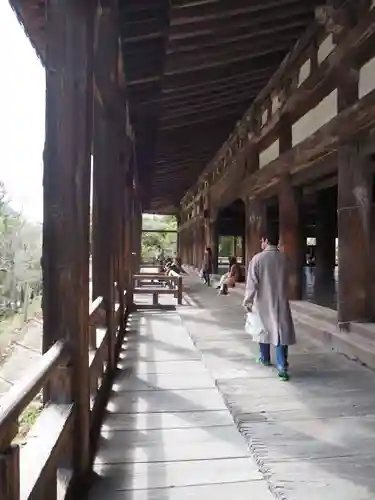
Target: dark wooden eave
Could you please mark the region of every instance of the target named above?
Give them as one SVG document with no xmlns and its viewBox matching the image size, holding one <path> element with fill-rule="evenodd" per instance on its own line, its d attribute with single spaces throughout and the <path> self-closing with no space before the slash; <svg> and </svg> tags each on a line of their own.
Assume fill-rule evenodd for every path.
<svg viewBox="0 0 375 500">
<path fill-rule="evenodd" d="M 126 94 L 136 138 L 137 165 L 144 198 L 144 210 L 162 212 L 178 207 L 180 199 L 193 184 L 206 165 L 230 134 L 236 124 L 268 81 L 286 55 L 313 20 L 315 8 L 323 0 L 119 0 L 122 47 L 126 77 Z M 15 6 L 43 60 L 44 46 L 44 3 L 36 0 L 14 0 Z"/>
</svg>

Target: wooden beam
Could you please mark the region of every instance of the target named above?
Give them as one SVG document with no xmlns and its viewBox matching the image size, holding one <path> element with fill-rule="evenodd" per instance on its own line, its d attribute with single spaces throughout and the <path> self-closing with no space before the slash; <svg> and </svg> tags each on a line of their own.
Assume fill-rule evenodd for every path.
<svg viewBox="0 0 375 500">
<path fill-rule="evenodd" d="M 208 70 L 216 67 L 225 66 L 243 61 L 249 62 L 252 60 L 266 55 L 275 53 L 275 45 L 267 41 L 267 42 L 263 44 L 252 53 L 240 50 L 231 54 L 226 57 L 222 54 L 219 53 L 217 56 L 213 56 L 211 59 L 205 60 L 205 57 L 197 57 L 197 61 L 194 63 L 194 58 L 186 59 L 182 56 L 176 59 L 174 59 L 170 62 L 168 57 L 166 64 L 165 76 L 173 76 L 171 75 L 181 74 L 203 70 Z M 297 34 L 294 39 L 289 39 L 277 45 L 277 51 L 286 54 L 291 47 L 298 38 Z"/>
<path fill-rule="evenodd" d="M 211 122 L 214 122 L 218 120 L 224 119 L 230 116 L 235 120 L 241 116 L 242 107 L 234 109 L 232 105 L 231 108 L 227 110 L 220 113 L 215 113 L 211 115 L 205 116 L 201 116 L 198 114 L 188 120 L 183 120 L 176 118 L 167 121 L 162 124 L 160 128 L 162 130 L 170 130 L 178 128 L 187 128 L 193 125 L 199 124 L 206 123 L 207 126 L 210 126 Z"/>
<path fill-rule="evenodd" d="M 263 13 L 272 14 L 272 9 L 276 7 L 281 7 L 287 11 L 291 12 L 294 6 L 300 6 L 299 0 L 259 0 L 250 3 L 245 0 L 233 0 L 229 3 L 219 4 L 217 2 L 200 5 L 187 6 L 183 8 L 178 8 L 173 5 L 171 9 L 171 27 L 179 27 L 191 24 L 199 25 L 202 22 L 212 21 L 217 22 L 224 19 L 227 23 L 231 17 L 243 17 L 247 15 L 255 16 L 258 13 Z M 222 4 L 224 8 L 220 8 Z"/>
<path fill-rule="evenodd" d="M 170 73 L 174 71 L 179 71 L 182 67 L 186 72 L 189 67 L 198 68 L 212 65 L 217 63 L 226 64 L 226 61 L 236 60 L 243 57 L 246 60 L 246 54 L 249 59 L 256 57 L 261 54 L 265 54 L 274 51 L 276 46 L 280 50 L 287 52 L 291 49 L 300 35 L 300 31 L 294 29 L 289 32 L 279 36 L 272 36 L 270 39 L 252 40 L 228 46 L 224 45 L 217 47 L 207 47 L 199 51 L 176 53 L 169 54 L 166 61 L 166 72 Z"/>
<path fill-rule="evenodd" d="M 270 73 L 271 76 L 273 71 L 280 63 L 285 54 L 284 50 L 279 50 L 274 48 L 274 51 L 269 53 L 268 57 L 258 56 L 254 58 L 240 58 L 240 60 L 228 61 L 224 64 L 216 64 L 211 66 L 203 67 L 196 69 L 189 68 L 189 72 L 174 72 L 170 74 L 165 73 L 163 87 L 168 88 L 184 87 L 196 84 L 213 82 L 222 78 L 226 78 L 237 73 L 241 73 L 248 72 L 252 70 L 255 74 L 257 71 L 262 70 L 266 67 L 271 68 Z"/>
<path fill-rule="evenodd" d="M 226 85 L 230 85 L 236 82 L 240 83 L 245 81 L 249 82 L 252 78 L 253 82 L 265 79 L 268 80 L 270 75 L 274 69 L 274 64 L 270 64 L 269 66 L 264 66 L 257 69 L 253 67 L 252 69 L 246 68 L 241 71 L 220 75 L 215 79 L 209 78 L 205 81 L 198 82 L 194 81 L 189 84 L 183 84 L 176 86 L 171 86 L 169 81 L 165 81 L 162 91 L 163 97 L 169 97 L 173 98 L 173 95 L 183 91 L 185 95 L 192 94 L 195 92 L 210 92 L 211 89 L 219 88 Z"/>
<path fill-rule="evenodd" d="M 195 110 L 199 110 L 203 113 L 212 109 L 216 109 L 222 107 L 224 107 L 229 104 L 239 103 L 243 103 L 243 108 L 244 112 L 256 96 L 258 92 L 254 91 L 237 92 L 233 92 L 227 96 L 220 96 L 214 99 L 201 100 L 197 102 L 186 103 L 182 105 L 174 107 L 163 108 L 161 114 L 161 119 L 179 116 L 184 116 L 189 115 L 195 112 Z"/>
<path fill-rule="evenodd" d="M 205 113 L 208 113 L 210 115 L 211 110 L 217 110 L 226 112 L 229 108 L 234 106 L 238 110 L 241 116 L 244 110 L 246 110 L 250 104 L 252 100 L 252 96 L 248 96 L 248 98 L 246 99 L 242 97 L 239 102 L 234 98 L 229 100 L 225 103 L 216 103 L 204 107 L 202 106 L 193 106 L 189 109 L 183 110 L 180 112 L 164 114 L 163 113 L 160 119 L 162 123 L 164 123 L 174 119 L 181 118 L 189 117 L 193 115 L 199 115 L 203 121 L 206 117 Z M 220 113 L 217 115 L 220 116 Z"/>
<path fill-rule="evenodd" d="M 251 39 L 263 37 L 295 28 L 303 29 L 309 23 L 309 17 L 304 9 L 301 13 L 290 13 L 284 9 L 275 9 L 272 18 L 272 24 L 268 19 L 265 21 L 261 20 L 254 22 L 250 20 L 246 22 L 242 21 L 237 22 L 233 25 L 232 23 L 228 23 L 219 30 L 205 32 L 194 38 L 168 38 L 167 54 L 175 52 L 180 52 L 203 49 L 206 47 L 210 47 L 241 42 Z M 283 23 L 287 19 L 289 23 Z"/>
<path fill-rule="evenodd" d="M 123 37 L 123 41 L 126 45 L 128 42 L 132 42 L 147 39 L 151 36 L 155 38 L 159 36 L 162 37 L 164 32 L 164 23 L 163 16 L 155 18 L 147 18 L 143 19 L 139 22 L 127 22 L 123 23 L 123 32 L 127 34 Z"/>
<path fill-rule="evenodd" d="M 186 92 L 182 92 L 179 94 L 168 95 L 167 97 L 162 97 L 157 101 L 149 101 L 138 103 L 137 106 L 148 106 L 151 104 L 158 104 L 162 105 L 164 109 L 175 106 L 179 106 L 185 104 L 196 103 L 201 101 L 205 102 L 211 98 L 220 98 L 220 96 L 233 92 L 237 93 L 246 92 L 250 94 L 260 91 L 259 90 L 267 80 L 264 76 L 261 79 L 254 81 L 245 80 L 242 82 L 235 81 L 225 85 L 217 85 L 217 86 L 190 93 Z"/>
<path fill-rule="evenodd" d="M 347 108 L 334 118 L 327 124 L 311 135 L 300 144 L 278 158 L 271 163 L 254 174 L 244 184 L 244 189 L 254 193 L 260 189 L 265 188 L 268 183 L 276 177 L 284 174 L 298 165 L 300 171 L 320 159 L 325 155 L 329 154 L 336 149 L 339 141 L 339 136 L 343 140 L 347 141 L 361 130 L 365 129 L 375 122 L 375 92 L 371 92 L 360 101 Z"/>
</svg>

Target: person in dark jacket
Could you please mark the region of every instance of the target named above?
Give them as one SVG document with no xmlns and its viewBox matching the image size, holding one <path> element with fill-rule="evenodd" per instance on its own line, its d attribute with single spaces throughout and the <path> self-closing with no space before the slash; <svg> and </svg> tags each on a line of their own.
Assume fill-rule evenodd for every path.
<svg viewBox="0 0 375 500">
<path fill-rule="evenodd" d="M 211 276 L 213 268 L 212 255 L 212 251 L 210 247 L 207 247 L 205 251 L 202 267 L 202 275 L 205 282 L 208 286 L 210 286 Z"/>
</svg>

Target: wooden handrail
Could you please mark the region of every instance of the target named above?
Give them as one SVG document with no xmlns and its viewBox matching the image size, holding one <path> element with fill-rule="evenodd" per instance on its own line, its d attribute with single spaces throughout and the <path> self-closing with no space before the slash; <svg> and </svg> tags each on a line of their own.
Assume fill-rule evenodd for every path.
<svg viewBox="0 0 375 500">
<path fill-rule="evenodd" d="M 43 488 L 45 483 L 55 489 L 57 464 L 59 459 L 66 454 L 66 446 L 71 438 L 71 426 L 76 421 L 72 418 L 79 410 L 79 401 L 72 400 L 70 404 L 64 404 L 49 399 L 43 407 L 34 427 L 38 426 L 38 421 L 47 422 L 49 418 L 53 418 L 55 433 L 48 443 L 44 444 L 44 433 L 39 431 L 38 438 L 28 441 L 22 449 L 26 454 L 20 456 L 20 446 L 15 440 L 19 430 L 18 421 L 23 412 L 34 399 L 49 383 L 54 382 L 56 375 L 63 376 L 68 385 L 61 388 L 69 394 L 73 372 L 68 365 L 70 359 L 69 344 L 64 341 L 57 341 L 34 365 L 21 380 L 0 399 L 0 498 L 3 499 L 4 493 L 7 500 L 19 500 L 26 490 L 33 497 L 34 489 Z M 87 347 L 89 351 L 89 388 L 91 399 L 91 408 L 88 415 L 89 429 L 91 440 L 88 451 L 90 460 L 92 459 L 107 398 L 113 371 L 109 367 L 110 347 L 122 345 L 121 318 L 118 313 L 122 308 L 112 300 L 113 330 L 109 328 L 110 314 L 102 315 L 100 309 L 103 305 L 103 297 L 99 296 L 89 304 L 89 335 Z M 33 459 L 36 453 L 36 462 L 31 480 L 25 479 L 25 460 Z M 44 453 L 40 456 L 36 452 L 39 438 Z M 56 409 L 61 418 L 56 427 L 55 413 Z M 64 486 L 67 490 L 73 482 L 71 477 Z"/>
<path fill-rule="evenodd" d="M 19 417 L 23 411 L 32 401 L 41 390 L 53 374 L 56 368 L 61 365 L 67 363 L 69 357 L 67 347 L 64 342 L 58 341 L 50 348 L 24 377 L 4 395 L 0 401 L 0 450 L 5 439 L 9 439 L 9 428 Z"/>
<path fill-rule="evenodd" d="M 179 276 L 176 272 L 175 275 L 168 275 L 161 273 L 141 273 L 139 274 L 134 274 L 133 276 L 133 280 L 143 280 L 152 279 L 162 281 L 175 281 L 178 276 L 179 278 Z"/>
<path fill-rule="evenodd" d="M 179 305 L 183 304 L 182 303 L 183 291 L 182 280 L 182 276 L 178 273 L 172 270 L 169 270 L 169 274 L 165 275 L 160 273 L 142 273 L 133 275 L 133 282 L 145 280 L 153 280 L 151 279 L 162 281 L 170 282 L 171 286 L 175 292 L 175 296 Z"/>
</svg>

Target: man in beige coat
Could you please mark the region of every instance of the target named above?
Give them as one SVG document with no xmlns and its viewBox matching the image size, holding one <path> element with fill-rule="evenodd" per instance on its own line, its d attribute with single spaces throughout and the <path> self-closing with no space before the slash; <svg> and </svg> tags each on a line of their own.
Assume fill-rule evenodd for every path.
<svg viewBox="0 0 375 500">
<path fill-rule="evenodd" d="M 270 343 L 276 347 L 276 363 L 280 378 L 288 381 L 288 346 L 295 344 L 296 340 L 294 326 L 291 314 L 288 296 L 289 265 L 287 256 L 278 250 L 278 234 L 274 231 L 269 231 L 264 236 L 261 241 L 263 251 L 255 255 L 249 265 L 246 286 L 245 297 L 243 305 L 248 309 L 258 313 L 265 328 L 265 332 L 260 337 L 260 363 L 267 366 L 271 365 L 270 348 Z"/>
</svg>

